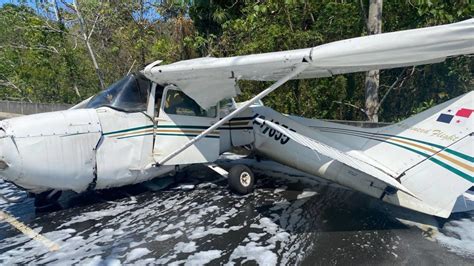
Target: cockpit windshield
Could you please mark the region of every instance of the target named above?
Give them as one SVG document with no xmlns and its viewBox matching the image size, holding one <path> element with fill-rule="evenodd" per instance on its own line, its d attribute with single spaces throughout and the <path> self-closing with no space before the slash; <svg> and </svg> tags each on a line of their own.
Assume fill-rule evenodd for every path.
<svg viewBox="0 0 474 266">
<path fill-rule="evenodd" d="M 118 81 L 92 98 L 87 105 L 86 108 L 110 107 L 121 111 L 130 112 L 137 112 L 146 111 L 149 91 L 151 87 L 151 81 L 139 74 L 131 74 Z"/>
</svg>

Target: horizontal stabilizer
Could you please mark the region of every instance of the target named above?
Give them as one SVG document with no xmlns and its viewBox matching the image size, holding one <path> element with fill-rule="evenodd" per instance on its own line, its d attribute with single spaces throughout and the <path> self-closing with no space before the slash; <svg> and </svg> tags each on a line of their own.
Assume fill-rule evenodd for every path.
<svg viewBox="0 0 474 266">
<path fill-rule="evenodd" d="M 365 173 L 382 182 L 388 185 L 406 193 L 414 197 L 417 197 L 405 187 L 388 174 L 374 166 L 363 161 L 355 157 L 323 143 L 298 133 L 285 128 L 270 121 L 259 118 L 256 118 L 256 121 L 261 124 L 264 124 L 277 131 L 287 136 L 287 137 L 303 146 L 312 150 L 318 154 L 328 157 L 341 163 Z"/>
</svg>

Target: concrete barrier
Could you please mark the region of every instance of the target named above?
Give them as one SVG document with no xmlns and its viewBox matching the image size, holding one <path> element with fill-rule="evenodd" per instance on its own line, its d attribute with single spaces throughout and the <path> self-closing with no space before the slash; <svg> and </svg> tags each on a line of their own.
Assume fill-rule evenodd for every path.
<svg viewBox="0 0 474 266">
<path fill-rule="evenodd" d="M 66 104 L 56 104 L 34 103 L 23 102 L 9 101 L 0 101 L 0 120 L 7 119 L 23 115 L 27 115 L 32 114 L 65 110 L 70 108 L 74 105 Z"/>
<path fill-rule="evenodd" d="M 24 102 L 6 101 L 0 101 L 0 112 L 6 113 L 17 114 L 21 114 L 26 115 L 38 113 L 48 112 L 64 110 L 71 108 L 74 105 L 66 104 L 55 104 L 33 103 Z"/>
</svg>

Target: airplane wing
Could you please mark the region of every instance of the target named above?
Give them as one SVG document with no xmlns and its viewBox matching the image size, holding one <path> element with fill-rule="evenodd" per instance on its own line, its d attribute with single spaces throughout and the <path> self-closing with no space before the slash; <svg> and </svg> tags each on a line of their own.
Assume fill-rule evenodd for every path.
<svg viewBox="0 0 474 266">
<path fill-rule="evenodd" d="M 307 148 L 311 149 L 317 153 L 330 158 L 341 163 L 365 173 L 369 175 L 373 178 L 382 182 L 390 186 L 406 193 L 414 197 L 417 197 L 393 177 L 381 169 L 358 158 L 316 140 L 285 128 L 270 121 L 259 118 L 256 118 L 256 121 L 261 124 L 264 124 L 285 135 L 294 141 Z"/>
<path fill-rule="evenodd" d="M 236 96 L 239 92 L 236 81 L 241 80 L 276 81 L 288 74 L 299 64 L 306 62 L 311 65 L 292 79 L 302 79 L 326 77 L 339 74 L 426 64 L 444 61 L 446 57 L 474 53 L 474 19 L 469 19 L 461 22 L 439 26 L 372 35 L 329 43 L 311 48 L 224 58 L 207 57 L 177 62 L 167 65 L 151 64 L 145 68 L 144 73 L 148 78 L 160 84 L 173 84 L 177 86 L 205 109 L 216 104 L 220 100 Z"/>
</svg>

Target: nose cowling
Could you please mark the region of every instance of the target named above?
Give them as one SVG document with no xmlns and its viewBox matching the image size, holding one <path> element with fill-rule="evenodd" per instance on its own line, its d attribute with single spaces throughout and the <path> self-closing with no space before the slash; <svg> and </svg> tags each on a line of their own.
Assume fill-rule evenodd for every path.
<svg viewBox="0 0 474 266">
<path fill-rule="evenodd" d="M 79 192 L 83 192 L 94 179 L 95 159 L 95 149 L 101 137 L 101 129 L 96 110 L 90 109 L 80 109 L 58 112 L 46 113 L 20 117 L 2 121 L 0 132 L 0 177 L 17 185 L 32 193 L 39 193 L 50 190 L 73 190 Z M 1 170 L 3 164 L 5 169 Z"/>
<path fill-rule="evenodd" d="M 0 178 L 12 182 L 17 181 L 21 174 L 20 172 L 22 167 L 21 162 L 18 151 L 16 147 L 11 134 L 9 134 L 9 129 L 6 123 L 0 121 Z"/>
</svg>

